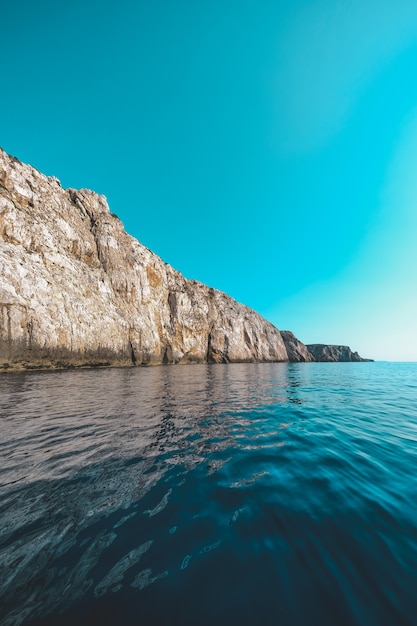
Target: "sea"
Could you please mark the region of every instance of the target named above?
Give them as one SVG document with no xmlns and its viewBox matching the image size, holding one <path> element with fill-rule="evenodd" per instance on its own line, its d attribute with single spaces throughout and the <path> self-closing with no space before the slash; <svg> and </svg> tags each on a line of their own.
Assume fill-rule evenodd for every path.
<svg viewBox="0 0 417 626">
<path fill-rule="evenodd" d="M 258 626 L 417 626 L 417 363 L 374 363 L 337 363 L 188 365 L 15 373 L 0 375 L 0 622 L 2 626 L 82 626 L 92 625 L 153 626 Z"/>
</svg>

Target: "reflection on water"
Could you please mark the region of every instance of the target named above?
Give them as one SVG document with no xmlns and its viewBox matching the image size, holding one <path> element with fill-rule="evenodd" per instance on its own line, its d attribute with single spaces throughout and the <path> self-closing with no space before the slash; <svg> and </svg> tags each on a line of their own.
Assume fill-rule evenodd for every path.
<svg viewBox="0 0 417 626">
<path fill-rule="evenodd" d="M 417 612 L 417 485 L 411 470 L 417 454 L 416 382 L 417 366 L 413 364 L 272 364 L 175 366 L 6 375 L 0 379 L 1 448 L 0 552 L 2 571 L 0 576 L 1 624 L 138 624 L 227 624 L 323 624 L 414 625 Z"/>
</svg>

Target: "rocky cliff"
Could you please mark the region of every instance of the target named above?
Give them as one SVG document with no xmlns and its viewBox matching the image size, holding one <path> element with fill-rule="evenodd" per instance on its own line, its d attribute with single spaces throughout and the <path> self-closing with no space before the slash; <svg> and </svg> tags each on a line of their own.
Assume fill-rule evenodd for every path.
<svg viewBox="0 0 417 626">
<path fill-rule="evenodd" d="M 287 352 L 289 361 L 294 362 L 310 362 L 316 360 L 313 355 L 308 349 L 306 345 L 296 338 L 294 334 L 290 331 L 281 331 L 281 335 L 283 339 Z"/>
<path fill-rule="evenodd" d="M 372 361 L 372 359 L 361 358 L 358 352 L 353 352 L 348 346 L 338 345 L 316 344 L 307 344 L 307 348 L 314 358 L 315 361 L 324 362 L 365 362 Z"/>
<path fill-rule="evenodd" d="M 345 346 L 304 345 L 289 331 L 281 332 L 255 312 L 226 295 L 199 282 L 188 280 L 125 232 L 121 221 L 110 212 L 105 197 L 86 189 L 63 189 L 58 179 L 44 175 L 7 154 L 0 147 L 0 371 L 20 369 L 75 367 L 106 365 L 142 365 L 168 363 L 200 363 L 365 360 Z"/>
<path fill-rule="evenodd" d="M 45 176 L 30 166 L 23 164 L 0 149 L 0 369 L 50 368 L 71 366 L 219 362 L 288 361 L 288 354 L 280 331 L 252 310 L 238 303 L 223 293 L 195 281 L 188 280 L 125 232 L 121 221 L 110 213 L 105 197 L 88 190 L 63 189 L 56 178 Z"/>
</svg>

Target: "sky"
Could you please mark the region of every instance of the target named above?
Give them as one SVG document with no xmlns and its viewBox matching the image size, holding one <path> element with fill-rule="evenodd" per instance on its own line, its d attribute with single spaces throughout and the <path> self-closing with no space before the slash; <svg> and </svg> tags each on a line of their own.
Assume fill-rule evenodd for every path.
<svg viewBox="0 0 417 626">
<path fill-rule="evenodd" d="M 57 175 L 64 187 L 89 188 L 107 196 L 111 211 L 120 217 L 127 231 L 183 274 L 221 290 L 259 312 L 279 328 L 292 330 L 302 342 L 347 344 L 363 356 L 378 360 L 417 361 L 417 3 L 413 0 L 135 0 L 72 0 L 70 4 L 50 0 L 2 2 L 0 144 L 5 150 L 49 175 Z"/>
</svg>

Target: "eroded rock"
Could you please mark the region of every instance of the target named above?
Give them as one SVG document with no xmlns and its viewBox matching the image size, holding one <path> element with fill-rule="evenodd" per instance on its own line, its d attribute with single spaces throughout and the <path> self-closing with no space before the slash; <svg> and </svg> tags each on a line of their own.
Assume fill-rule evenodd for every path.
<svg viewBox="0 0 417 626">
<path fill-rule="evenodd" d="M 297 339 L 294 334 L 290 331 L 281 331 L 281 335 L 283 339 L 288 355 L 289 361 L 294 362 L 308 362 L 315 361 L 313 354 L 308 350 L 307 346 Z"/>
<path fill-rule="evenodd" d="M 23 164 L 0 149 L 0 369 L 15 369 L 172 363 L 288 361 L 287 350 L 279 330 L 255 312 L 221 292 L 196 281 L 188 280 L 125 232 L 121 221 L 110 213 L 105 197 L 88 190 L 63 189 L 56 178 L 43 175 L 31 166 Z"/>
</svg>

